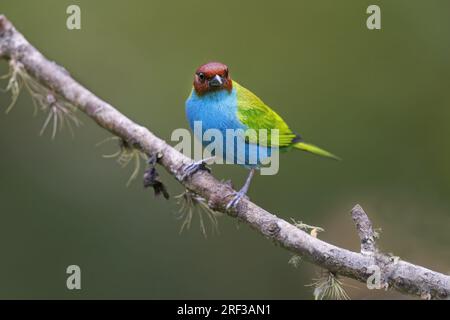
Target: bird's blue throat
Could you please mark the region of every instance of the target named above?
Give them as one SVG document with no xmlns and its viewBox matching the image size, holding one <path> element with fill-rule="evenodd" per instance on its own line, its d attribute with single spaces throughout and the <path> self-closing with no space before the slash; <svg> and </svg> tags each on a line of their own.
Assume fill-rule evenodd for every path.
<svg viewBox="0 0 450 320">
<path fill-rule="evenodd" d="M 237 117 L 237 94 L 236 89 L 232 89 L 232 91 L 223 90 L 207 93 L 200 96 L 193 90 L 186 103 L 186 113 L 191 129 L 194 129 L 194 121 L 201 121 L 203 132 L 209 129 L 217 129 L 221 131 L 225 134 L 225 129 L 242 129 L 246 130 L 247 128 L 241 124 Z"/>
</svg>

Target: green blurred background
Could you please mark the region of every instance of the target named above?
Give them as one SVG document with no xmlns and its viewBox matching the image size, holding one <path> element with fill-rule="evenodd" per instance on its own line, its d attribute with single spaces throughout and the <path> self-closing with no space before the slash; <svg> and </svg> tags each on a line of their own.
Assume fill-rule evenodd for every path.
<svg viewBox="0 0 450 320">
<path fill-rule="evenodd" d="M 359 250 L 359 241 L 348 211 L 359 202 L 382 231 L 380 247 L 404 259 L 446 273 L 450 272 L 450 125 L 450 40 L 450 2 L 446 0 L 348 1 L 190 1 L 46 1 L 1 0 L 0 9 L 30 41 L 49 58 L 64 66 L 75 78 L 130 117 L 168 141 L 174 128 L 187 127 L 183 104 L 190 90 L 193 72 L 197 66 L 213 59 L 229 64 L 232 76 L 274 108 L 306 139 L 327 148 L 345 159 L 340 164 L 298 152 L 282 155 L 280 174 L 255 178 L 250 194 L 252 200 L 283 218 L 292 218 L 325 228 L 319 238 L 353 250 Z M 133 168 L 121 169 L 117 162 L 101 158 L 102 154 L 114 152 L 114 143 L 98 147 L 94 145 L 110 135 L 81 114 L 83 124 L 73 139 L 68 131 L 61 132 L 52 142 L 49 129 L 41 138 L 39 132 L 45 119 L 44 113 L 34 117 L 31 99 L 24 91 L 10 115 L 0 114 L 0 298 L 263 298 L 312 299 L 312 288 L 304 285 L 312 283 L 320 269 L 304 261 L 296 269 L 287 263 L 292 254 L 268 241 L 249 228 L 228 217 L 220 217 L 220 234 L 201 235 L 197 218 L 189 231 L 178 234 L 181 225 L 175 200 L 155 199 L 151 190 L 143 190 L 141 180 L 124 187 Z M 344 280 L 351 298 L 401 298 L 396 292 L 370 291 L 352 280 Z M 241 167 L 214 166 L 214 174 L 220 178 L 230 178 L 240 187 L 248 173 Z M 379 4 L 382 12 L 382 31 L 370 31 L 365 27 L 368 4 Z M 82 291 L 66 290 L 66 266 L 78 264 L 82 271 Z M 81 5 L 82 30 L 69 31 L 66 27 L 66 7 L 71 4 Z M 182 187 L 164 172 L 159 170 L 172 196 L 183 192 Z M 9 94 L 0 94 L 0 106 L 3 111 L 11 100 Z M 7 73 L 7 63 L 0 62 L 0 72 Z"/>
</svg>

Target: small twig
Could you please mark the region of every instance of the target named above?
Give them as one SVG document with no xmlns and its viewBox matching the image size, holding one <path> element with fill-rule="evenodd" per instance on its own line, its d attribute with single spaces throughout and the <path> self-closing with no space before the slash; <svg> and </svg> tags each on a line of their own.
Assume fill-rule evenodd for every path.
<svg viewBox="0 0 450 320">
<path fill-rule="evenodd" d="M 352 218 L 356 225 L 359 237 L 361 241 L 361 253 L 367 255 L 373 255 L 377 252 L 376 243 L 376 236 L 373 229 L 372 224 L 370 220 L 365 212 L 361 206 L 358 204 L 353 207 L 351 211 Z"/>
<path fill-rule="evenodd" d="M 157 160 L 163 156 L 160 154 L 154 154 L 149 157 L 148 163 L 148 167 L 144 173 L 143 182 L 144 188 L 153 187 L 155 196 L 163 195 L 165 199 L 169 199 L 170 196 L 165 185 L 161 181 L 158 173 L 156 169 Z"/>
</svg>

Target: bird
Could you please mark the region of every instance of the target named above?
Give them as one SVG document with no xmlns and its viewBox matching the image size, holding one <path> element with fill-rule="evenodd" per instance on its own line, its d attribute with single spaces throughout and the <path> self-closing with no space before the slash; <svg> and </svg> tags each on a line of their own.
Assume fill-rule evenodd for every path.
<svg viewBox="0 0 450 320">
<path fill-rule="evenodd" d="M 302 150 L 320 156 L 337 160 L 341 160 L 337 156 L 312 144 L 306 143 L 299 134 L 291 130 L 285 121 L 256 95 L 231 78 L 228 66 L 219 62 L 210 62 L 199 66 L 195 72 L 192 90 L 185 103 L 186 116 L 191 128 L 204 145 L 211 142 L 203 140 L 203 134 L 208 130 L 215 129 L 223 134 L 223 148 L 215 151 L 214 156 L 219 156 L 231 163 L 239 164 L 251 170 L 243 186 L 239 191 L 231 193 L 232 198 L 226 205 L 226 210 L 236 207 L 241 200 L 247 193 L 256 170 L 260 169 L 264 159 L 271 156 L 275 150 L 284 152 L 294 149 Z M 231 137 L 226 134 L 227 130 L 241 130 L 245 131 L 254 130 L 267 130 L 267 137 L 251 134 L 246 136 L 238 135 Z M 205 166 L 206 158 L 188 165 L 185 169 L 184 177 L 189 176 Z M 272 141 L 271 134 L 277 128 L 278 141 Z M 196 121 L 201 124 L 201 131 L 194 130 Z M 235 146 L 242 142 L 241 149 Z M 233 144 L 232 148 L 226 147 Z M 252 163 L 248 160 L 252 158 Z"/>
</svg>

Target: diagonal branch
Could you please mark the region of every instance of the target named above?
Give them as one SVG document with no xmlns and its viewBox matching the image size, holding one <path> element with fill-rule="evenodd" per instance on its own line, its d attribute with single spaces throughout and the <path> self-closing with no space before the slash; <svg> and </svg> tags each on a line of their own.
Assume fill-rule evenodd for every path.
<svg viewBox="0 0 450 320">
<path fill-rule="evenodd" d="M 353 252 L 330 244 L 313 237 L 291 224 L 258 206 L 247 199 L 243 199 L 235 209 L 227 211 L 226 206 L 228 198 L 223 196 L 232 191 L 229 185 L 220 182 L 206 171 L 199 171 L 187 180 L 180 181 L 181 168 L 192 160 L 177 151 L 147 129 L 135 123 L 106 102 L 96 96 L 72 78 L 65 69 L 48 60 L 25 39 L 5 16 L 0 15 L 0 58 L 17 62 L 21 64 L 29 76 L 82 111 L 99 125 L 124 140 L 130 145 L 141 150 L 150 156 L 158 154 L 158 163 L 187 188 L 206 199 L 210 208 L 240 219 L 268 238 L 291 251 L 304 257 L 311 262 L 334 273 L 365 282 L 373 275 L 372 266 L 378 266 L 385 284 L 402 292 L 423 297 L 438 298 L 450 298 L 450 276 L 445 275 L 407 262 L 394 260 L 379 253 L 373 255 L 361 254 L 366 251 L 375 252 L 373 232 L 370 222 L 360 207 L 353 214 L 362 242 L 362 253 Z"/>
</svg>

